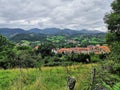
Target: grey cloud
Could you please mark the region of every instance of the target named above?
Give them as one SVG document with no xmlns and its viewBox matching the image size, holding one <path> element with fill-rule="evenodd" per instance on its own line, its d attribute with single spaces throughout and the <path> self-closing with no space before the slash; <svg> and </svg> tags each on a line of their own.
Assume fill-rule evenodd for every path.
<svg viewBox="0 0 120 90">
<path fill-rule="evenodd" d="M 0 27 L 14 27 L 27 28 L 31 28 L 35 27 L 42 28 L 52 27 L 67 28 L 80 29 L 85 28 L 89 29 L 90 28 L 96 29 L 97 28 L 104 27 L 105 25 L 103 22 L 103 18 L 105 14 L 105 13 L 110 11 L 110 2 L 111 4 L 112 0 L 102 0 L 104 1 L 98 0 L 0 0 Z"/>
</svg>

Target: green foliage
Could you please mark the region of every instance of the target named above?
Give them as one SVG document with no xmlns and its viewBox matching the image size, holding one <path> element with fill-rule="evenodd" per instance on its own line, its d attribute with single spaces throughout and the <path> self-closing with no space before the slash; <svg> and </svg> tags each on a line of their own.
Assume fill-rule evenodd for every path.
<svg viewBox="0 0 120 90">
<path fill-rule="evenodd" d="M 108 24 L 108 28 L 110 32 L 114 33 L 115 32 L 119 32 L 120 25 L 119 24 L 120 20 L 120 16 L 118 12 L 117 14 L 116 11 L 114 14 L 114 12 L 106 16 L 106 23 Z"/>
<path fill-rule="evenodd" d="M 105 34 L 104 33 L 94 34 L 86 34 L 82 33 L 84 34 L 80 34 L 73 36 L 71 36 L 70 39 L 72 39 L 76 41 L 77 41 L 75 45 L 77 46 L 80 45 L 81 47 L 85 47 L 89 45 L 103 44 L 105 44 Z M 102 39 L 101 40 L 101 38 L 102 38 Z"/>
<path fill-rule="evenodd" d="M 46 35 L 42 34 L 34 34 L 24 33 L 20 33 L 22 34 L 17 34 L 10 38 L 10 40 L 18 43 L 22 43 L 19 41 L 24 41 L 22 40 L 26 41 L 26 40 L 30 42 L 35 41 L 45 41 L 46 37 Z M 26 43 L 26 42 L 25 41 L 25 43 Z"/>
<path fill-rule="evenodd" d="M 119 0 L 115 0 L 111 5 L 112 6 L 113 12 L 109 13 L 111 14 L 106 15 L 105 19 L 105 23 L 109 24 L 108 25 L 108 28 L 110 32 L 115 33 L 116 33 L 120 34 L 120 1 Z"/>
<path fill-rule="evenodd" d="M 1 44 L 0 48 L 1 52 L 0 53 L 0 67 L 5 69 L 19 67 L 35 67 L 36 65 L 36 63 L 41 63 L 41 57 L 40 57 L 41 55 L 38 56 L 33 52 L 31 47 L 27 46 L 14 46 L 14 44 L 13 44 L 6 39 L 5 37 L 1 36 L 0 37 L 0 46 Z"/>
<path fill-rule="evenodd" d="M 120 90 L 120 82 L 115 84 L 114 83 L 113 87 L 111 87 L 105 83 L 102 84 L 108 89 L 111 90 Z"/>
<path fill-rule="evenodd" d="M 92 63 L 96 63 L 101 61 L 99 57 L 99 55 L 93 54 L 89 55 L 91 56 L 91 61 Z"/>
<path fill-rule="evenodd" d="M 10 66 L 10 60 L 12 56 L 12 50 L 14 46 L 15 45 L 10 42 L 8 41 L 10 40 L 8 40 L 4 37 L 0 35 L 0 67 L 7 68 Z M 7 63 L 6 64 L 6 62 L 7 62 Z"/>
<path fill-rule="evenodd" d="M 112 33 L 108 35 L 110 36 L 108 37 L 111 41 L 111 38 L 115 43 L 116 41 L 119 42 L 120 40 L 120 1 L 119 0 L 115 0 L 111 5 L 113 10 L 111 13 L 105 16 L 105 23 L 107 23 L 109 32 L 110 33 Z"/>
<path fill-rule="evenodd" d="M 66 36 L 50 36 L 46 38 L 46 40 L 54 43 L 61 43 L 59 42 L 64 41 L 65 37 Z"/>
<path fill-rule="evenodd" d="M 118 75 L 112 74 L 111 74 L 113 62 L 112 60 L 110 61 L 100 61 L 102 62 L 98 64 L 100 65 L 96 67 L 95 73 L 94 76 L 95 74 L 94 81 L 92 87 L 93 89 L 91 90 L 104 90 L 102 89 L 109 90 L 115 90 L 113 89 L 115 85 L 116 84 L 120 82 L 120 77 Z"/>
<path fill-rule="evenodd" d="M 112 4 L 112 8 L 114 11 L 115 12 L 120 13 L 120 1 L 119 0 L 115 0 Z"/>
<path fill-rule="evenodd" d="M 32 48 L 28 46 L 17 46 L 16 49 L 19 50 L 32 50 Z"/>
<path fill-rule="evenodd" d="M 43 43 L 45 44 L 41 44 L 36 52 L 41 54 L 43 58 L 46 56 L 52 55 L 52 51 L 50 51 L 54 48 L 55 48 L 53 44 L 49 43 Z"/>
<path fill-rule="evenodd" d="M 110 47 L 112 52 L 110 53 L 112 54 L 110 54 L 113 60 L 118 62 L 119 64 L 120 60 L 120 42 L 114 42 L 110 45 L 112 46 Z"/>
<path fill-rule="evenodd" d="M 112 69 L 113 72 L 111 73 L 115 73 L 119 75 L 120 75 L 120 66 L 119 68 L 120 60 L 120 0 L 114 0 L 112 4 L 111 4 L 113 11 L 109 14 L 105 16 L 105 22 L 108 26 L 108 29 L 109 33 L 107 35 L 107 42 L 109 45 L 111 49 L 111 53 L 108 59 L 111 60 L 113 60 L 114 63 L 112 67 L 113 71 Z"/>
<path fill-rule="evenodd" d="M 1 52 L 9 49 L 13 47 L 14 45 L 7 39 L 1 35 L 0 36 L 0 50 Z"/>
<path fill-rule="evenodd" d="M 120 43 L 118 42 L 113 42 L 111 45 L 111 51 L 112 51 L 109 56 L 108 59 L 113 61 L 111 68 L 112 66 L 112 73 L 116 73 L 116 74 L 120 75 Z"/>
</svg>

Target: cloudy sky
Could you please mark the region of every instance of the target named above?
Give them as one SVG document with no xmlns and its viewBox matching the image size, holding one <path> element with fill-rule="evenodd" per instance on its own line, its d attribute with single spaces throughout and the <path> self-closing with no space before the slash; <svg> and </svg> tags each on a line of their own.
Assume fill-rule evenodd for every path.
<svg viewBox="0 0 120 90">
<path fill-rule="evenodd" d="M 101 30 L 105 31 L 106 30 L 105 25 L 103 19 L 104 15 L 108 12 L 110 12 L 111 8 L 110 5 L 113 0 L 0 0 L 0 28 L 8 27 L 9 28 L 21 28 L 25 29 L 36 28 L 50 28 L 54 27 L 59 28 L 66 28 L 78 30 L 83 29 Z"/>
</svg>

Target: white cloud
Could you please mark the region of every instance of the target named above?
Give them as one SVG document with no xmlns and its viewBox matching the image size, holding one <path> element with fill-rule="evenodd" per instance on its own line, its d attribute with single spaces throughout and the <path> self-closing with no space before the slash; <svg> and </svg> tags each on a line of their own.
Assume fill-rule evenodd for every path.
<svg viewBox="0 0 120 90">
<path fill-rule="evenodd" d="M 105 13 L 109 12 L 110 10 L 110 3 L 114 0 L 102 0 L 104 1 L 98 0 L 0 0 L 0 27 L 16 27 L 28 29 L 29 28 L 48 28 L 52 27 L 63 28 L 68 28 L 77 29 L 77 30 L 86 28 L 87 29 L 93 29 L 106 30 L 106 29 L 102 27 L 105 27 L 103 20 Z"/>
</svg>

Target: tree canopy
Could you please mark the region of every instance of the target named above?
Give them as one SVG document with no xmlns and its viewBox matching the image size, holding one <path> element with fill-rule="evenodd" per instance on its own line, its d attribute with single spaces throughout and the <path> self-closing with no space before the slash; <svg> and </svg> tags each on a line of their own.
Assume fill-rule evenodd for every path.
<svg viewBox="0 0 120 90">
<path fill-rule="evenodd" d="M 120 0 L 115 0 L 111 5 L 112 9 L 111 13 L 106 15 L 104 19 L 106 24 L 107 24 L 109 33 L 107 39 L 108 42 L 112 42 L 110 41 L 115 42 L 113 41 L 117 42 L 115 41 L 119 42 L 120 40 Z"/>
<path fill-rule="evenodd" d="M 110 46 L 111 47 L 111 51 L 110 58 L 108 59 L 112 59 L 114 62 L 113 68 L 114 70 L 114 74 L 115 72 L 119 74 L 120 74 L 120 65 L 119 67 L 120 61 L 120 0 L 114 0 L 112 4 L 111 5 L 112 9 L 111 13 L 107 14 L 104 19 L 106 24 L 107 24 L 108 28 L 107 41 L 107 42 Z"/>
</svg>

